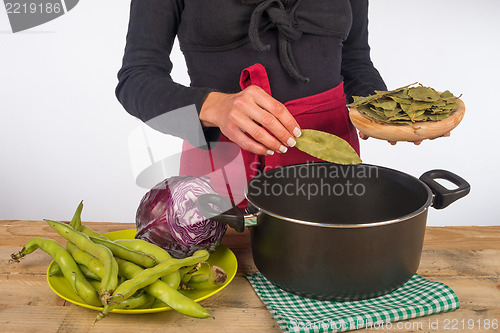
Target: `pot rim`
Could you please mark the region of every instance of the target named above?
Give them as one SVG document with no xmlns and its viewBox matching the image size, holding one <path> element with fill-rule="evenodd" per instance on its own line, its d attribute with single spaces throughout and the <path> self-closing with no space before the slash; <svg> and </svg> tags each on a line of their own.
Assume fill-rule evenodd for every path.
<svg viewBox="0 0 500 333">
<path fill-rule="evenodd" d="M 364 165 L 362 166 L 374 167 L 392 172 L 394 172 L 414 180 L 425 188 L 428 194 L 426 202 L 418 209 L 410 213 L 395 219 L 366 223 L 353 224 L 331 223 L 327 223 L 303 220 L 296 219 L 278 214 L 260 207 L 248 197 L 248 184 L 245 190 L 245 197 L 252 205 L 258 209 L 258 212 L 251 215 L 257 215 L 261 212 L 279 219 L 289 222 L 312 226 L 317 227 L 350 229 L 357 228 L 366 228 L 386 225 L 403 222 L 421 214 L 429 208 L 432 204 L 434 199 L 434 195 L 430 188 L 421 180 L 407 173 L 386 167 L 362 163 L 354 166 Z M 310 163 L 304 163 L 279 167 L 269 171 L 271 171 L 278 169 L 310 164 L 332 164 L 327 162 L 312 162 Z"/>
</svg>

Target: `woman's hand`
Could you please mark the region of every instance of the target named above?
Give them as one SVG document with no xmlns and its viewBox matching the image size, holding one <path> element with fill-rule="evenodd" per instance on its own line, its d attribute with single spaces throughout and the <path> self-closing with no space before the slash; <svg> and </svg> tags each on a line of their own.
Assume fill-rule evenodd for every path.
<svg viewBox="0 0 500 333">
<path fill-rule="evenodd" d="M 370 137 L 361 132 L 359 132 L 359 137 L 364 140 L 366 140 Z M 416 145 L 420 145 L 423 141 L 424 140 L 417 140 L 419 141 L 414 141 L 412 142 Z M 387 141 L 392 145 L 396 145 L 397 143 L 397 141 Z M 445 134 L 441 137 L 448 137 L 452 134 L 449 132 Z"/>
<path fill-rule="evenodd" d="M 199 117 L 203 126 L 208 127 L 219 127 L 223 134 L 243 149 L 259 155 L 271 155 L 275 152 L 285 153 L 288 147 L 293 147 L 296 143 L 294 138 L 301 135 L 299 125 L 283 104 L 273 98 L 258 86 L 253 85 L 236 94 L 228 94 L 213 92 L 208 95 L 201 109 Z"/>
</svg>

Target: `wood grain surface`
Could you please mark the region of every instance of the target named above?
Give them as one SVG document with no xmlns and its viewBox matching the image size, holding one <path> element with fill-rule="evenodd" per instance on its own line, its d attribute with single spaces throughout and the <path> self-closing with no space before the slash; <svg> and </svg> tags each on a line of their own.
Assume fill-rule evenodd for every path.
<svg viewBox="0 0 500 333">
<path fill-rule="evenodd" d="M 212 313 L 214 318 L 196 319 L 181 315 L 173 311 L 150 314 L 131 315 L 114 313 L 94 325 L 96 311 L 80 307 L 65 301 L 53 293 L 46 282 L 46 270 L 51 258 L 43 252 L 36 251 L 17 264 L 9 262 L 10 254 L 16 252 L 32 237 L 48 237 L 62 242 L 61 238 L 43 221 L 20 221 L 6 220 L 0 222 L 0 332 L 193 332 L 281 332 L 270 313 L 255 293 L 243 274 L 256 271 L 251 255 L 249 231 L 239 234 L 231 230 L 224 236 L 223 243 L 234 252 L 238 260 L 238 271 L 236 277 L 224 290 L 200 303 Z M 498 328 L 486 328 L 486 323 L 500 320 L 500 226 L 487 227 L 428 227 L 418 274 L 428 279 L 445 283 L 455 291 L 460 301 L 460 309 L 452 312 L 434 315 L 393 324 L 390 329 L 382 328 L 361 329 L 355 332 L 500 332 Z M 84 223 L 101 233 L 135 228 L 134 224 L 118 223 Z"/>
</svg>

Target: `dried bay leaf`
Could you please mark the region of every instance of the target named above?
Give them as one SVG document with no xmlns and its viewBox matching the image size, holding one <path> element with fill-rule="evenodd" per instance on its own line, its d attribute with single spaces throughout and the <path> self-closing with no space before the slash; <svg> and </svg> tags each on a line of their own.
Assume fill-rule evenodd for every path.
<svg viewBox="0 0 500 333">
<path fill-rule="evenodd" d="M 422 86 L 418 86 L 420 87 L 414 87 L 409 90 L 408 95 L 417 101 L 428 101 L 426 102 L 434 101 L 438 101 L 440 97 L 440 94 L 435 91 L 434 89 Z"/>
<path fill-rule="evenodd" d="M 391 97 L 396 97 L 402 99 L 409 100 L 413 99 L 408 95 L 409 89 L 407 86 L 406 88 L 402 90 L 398 89 L 395 90 L 393 94 L 392 92 L 390 95 L 387 95 Z"/>
<path fill-rule="evenodd" d="M 406 113 L 411 110 L 410 109 L 411 104 L 400 104 L 401 109 Z"/>
<path fill-rule="evenodd" d="M 419 111 L 415 111 L 413 115 L 410 117 L 412 122 L 421 121 L 425 119 L 427 117 L 424 114 L 426 110 L 417 110 Z"/>
<path fill-rule="evenodd" d="M 414 123 L 417 122 L 442 120 L 449 116 L 454 110 L 460 107 L 457 101 L 459 97 L 454 96 L 449 90 L 439 93 L 431 87 L 426 87 L 420 84 L 416 86 L 413 84 L 390 91 L 380 91 L 376 90 L 374 94 L 369 96 L 357 98 L 353 96 L 354 100 L 358 102 L 357 110 L 378 121 L 401 124 L 405 123 L 410 125 L 415 128 Z M 352 104 L 347 106 L 356 106 Z"/>
<path fill-rule="evenodd" d="M 444 109 L 452 110 L 457 108 L 461 105 L 459 103 L 455 101 L 456 102 L 448 103 L 444 106 L 441 107 Z"/>
<path fill-rule="evenodd" d="M 358 164 L 362 162 L 359 156 L 347 141 L 335 135 L 320 131 L 308 129 L 303 129 L 300 137 L 296 138 L 296 148 L 312 156 L 332 163 L 341 164 Z"/>
<path fill-rule="evenodd" d="M 384 121 L 385 119 L 378 111 L 371 107 L 367 105 L 363 105 L 359 107 L 358 106 L 358 111 L 367 115 L 377 120 Z"/>
<path fill-rule="evenodd" d="M 434 107 L 446 106 L 445 105 L 447 104 L 446 101 L 441 99 L 442 100 L 437 101 L 432 103 Z"/>
<path fill-rule="evenodd" d="M 358 106 L 367 104 L 372 101 L 378 98 L 380 96 L 376 95 L 371 95 L 367 96 L 353 96 L 353 103 L 346 105 L 349 107 L 356 107 Z"/>
<path fill-rule="evenodd" d="M 410 120 L 410 116 L 405 112 L 401 112 L 397 114 L 390 119 L 392 120 Z"/>
<path fill-rule="evenodd" d="M 383 108 L 376 106 L 371 105 L 373 104 L 368 104 L 370 105 L 370 109 L 375 112 L 379 115 L 384 118 L 384 112 L 385 110 Z"/>
<path fill-rule="evenodd" d="M 431 108 L 433 105 L 433 103 L 430 103 L 416 100 L 411 104 L 408 112 L 424 110 L 424 111 Z"/>
<path fill-rule="evenodd" d="M 393 117 L 403 110 L 399 107 L 395 107 L 394 109 L 390 110 L 384 110 L 384 113 L 385 117 L 389 119 Z"/>
<path fill-rule="evenodd" d="M 407 85 L 402 87 L 401 87 L 394 90 L 386 91 L 381 91 L 377 90 L 373 91 L 376 92 L 374 93 L 380 96 L 384 96 L 389 94 L 393 94 L 401 92 L 405 93 L 404 92 L 405 90 L 411 86 L 412 85 Z"/>
<path fill-rule="evenodd" d="M 444 100 L 450 99 L 454 99 L 458 98 L 456 97 L 448 90 L 447 90 L 442 93 L 441 92 L 440 98 Z"/>
<path fill-rule="evenodd" d="M 410 98 L 402 98 L 398 96 L 394 95 L 395 96 L 391 95 L 387 96 L 389 97 L 395 101 L 399 104 L 411 104 L 413 100 Z"/>
<path fill-rule="evenodd" d="M 383 111 L 388 110 L 392 110 L 397 107 L 398 103 L 395 100 L 382 98 L 383 99 L 378 99 L 371 102 L 371 105 L 383 109 Z"/>
</svg>

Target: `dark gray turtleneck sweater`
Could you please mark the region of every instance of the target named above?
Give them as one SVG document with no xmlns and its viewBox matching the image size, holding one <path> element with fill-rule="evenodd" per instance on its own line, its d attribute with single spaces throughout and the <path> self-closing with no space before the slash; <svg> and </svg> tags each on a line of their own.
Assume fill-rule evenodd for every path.
<svg viewBox="0 0 500 333">
<path fill-rule="evenodd" d="M 117 97 L 127 111 L 142 120 L 147 121 L 170 111 L 194 104 L 198 113 L 207 94 L 213 91 L 232 93 L 240 91 L 239 80 L 241 70 L 257 62 L 264 65 L 268 73 L 273 97 L 282 102 L 320 93 L 334 87 L 344 80 L 346 96 L 371 94 L 374 90 L 385 90 L 386 86 L 370 59 L 370 48 L 368 44 L 368 0 L 284 0 L 284 4 L 278 0 L 132 0 L 130 18 L 123 64 L 118 74 Z M 191 82 L 189 88 L 173 81 L 170 75 L 173 66 L 170 60 L 170 53 L 176 36 L 184 54 Z M 174 119 L 168 124 L 163 124 L 163 131 L 186 139 L 185 127 L 180 119 Z M 216 140 L 220 132 L 216 129 L 204 129 L 208 140 Z"/>
</svg>

